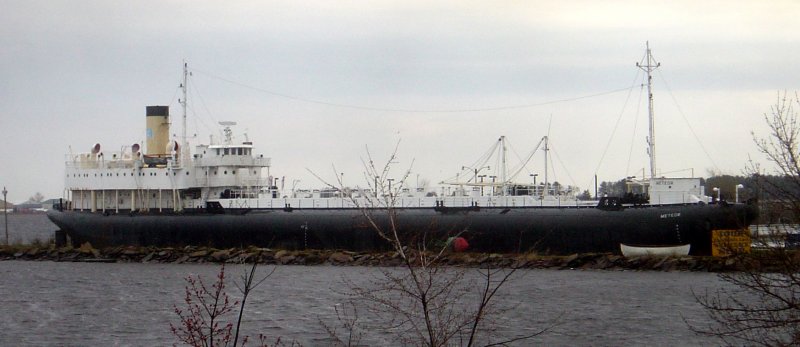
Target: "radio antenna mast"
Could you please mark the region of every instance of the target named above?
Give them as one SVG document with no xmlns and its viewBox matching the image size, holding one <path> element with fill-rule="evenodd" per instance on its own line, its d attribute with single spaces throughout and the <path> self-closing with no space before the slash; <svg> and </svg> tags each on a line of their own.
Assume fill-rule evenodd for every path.
<svg viewBox="0 0 800 347">
<path fill-rule="evenodd" d="M 650 177 L 651 179 L 656 177 L 656 164 L 655 141 L 654 118 L 653 102 L 652 83 L 652 77 L 651 72 L 660 66 L 660 63 L 655 61 L 655 60 L 652 56 L 649 46 L 649 40 L 646 43 L 646 54 L 643 64 L 637 63 L 635 65 L 647 73 L 647 86 L 649 103 L 648 107 L 649 111 L 649 137 L 647 138 L 648 146 L 648 154 L 650 158 Z"/>
</svg>

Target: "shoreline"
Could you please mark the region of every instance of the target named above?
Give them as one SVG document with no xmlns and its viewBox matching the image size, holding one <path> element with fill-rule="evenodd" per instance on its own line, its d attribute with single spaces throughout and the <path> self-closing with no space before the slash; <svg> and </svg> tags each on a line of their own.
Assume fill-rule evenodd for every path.
<svg viewBox="0 0 800 347">
<path fill-rule="evenodd" d="M 125 246 L 96 249 L 87 243 L 78 248 L 68 247 L 57 248 L 51 245 L 22 245 L 0 246 L 0 261 L 12 260 L 68 262 L 133 263 L 159 263 L 166 264 L 199 263 L 251 263 L 255 260 L 264 265 L 347 266 L 370 266 L 393 267 L 404 265 L 396 252 L 355 252 L 339 250 L 284 250 L 254 247 L 221 249 L 194 246 L 178 247 L 147 247 Z M 739 261 L 733 257 L 705 257 L 691 256 L 669 257 L 627 257 L 610 253 L 595 253 L 559 255 L 481 253 L 461 253 L 449 252 L 444 254 L 439 264 L 443 266 L 475 268 L 504 268 L 572 270 L 576 269 L 620 271 L 679 271 L 702 272 L 724 272 L 741 270 Z"/>
</svg>

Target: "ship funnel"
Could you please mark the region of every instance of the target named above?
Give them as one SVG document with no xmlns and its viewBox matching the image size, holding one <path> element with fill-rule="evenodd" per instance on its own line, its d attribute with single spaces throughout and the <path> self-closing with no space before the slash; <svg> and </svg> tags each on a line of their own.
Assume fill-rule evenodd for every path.
<svg viewBox="0 0 800 347">
<path fill-rule="evenodd" d="M 100 153 L 101 145 L 98 143 L 97 143 L 92 147 L 91 152 L 91 153 L 95 155 L 99 153 Z"/>
<path fill-rule="evenodd" d="M 162 155 L 167 154 L 165 150 L 169 142 L 169 106 L 146 106 L 146 154 L 149 155 Z"/>
<path fill-rule="evenodd" d="M 138 143 L 134 143 L 131 147 L 131 151 L 133 155 L 134 155 L 140 151 L 140 145 Z"/>
</svg>

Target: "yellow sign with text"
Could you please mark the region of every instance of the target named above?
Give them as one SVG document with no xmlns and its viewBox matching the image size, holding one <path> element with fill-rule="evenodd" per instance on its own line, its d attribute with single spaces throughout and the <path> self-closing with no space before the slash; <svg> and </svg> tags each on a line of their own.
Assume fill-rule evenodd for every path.
<svg viewBox="0 0 800 347">
<path fill-rule="evenodd" d="M 749 253 L 751 246 L 751 238 L 749 229 L 724 229 L 720 230 L 712 230 L 712 256 L 718 257 L 736 254 Z"/>
</svg>

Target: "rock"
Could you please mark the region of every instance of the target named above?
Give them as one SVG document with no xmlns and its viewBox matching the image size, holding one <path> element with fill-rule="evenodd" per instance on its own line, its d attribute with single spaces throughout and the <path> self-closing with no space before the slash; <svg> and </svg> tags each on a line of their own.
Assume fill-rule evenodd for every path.
<svg viewBox="0 0 800 347">
<path fill-rule="evenodd" d="M 347 254 L 341 253 L 342 252 L 338 252 L 331 254 L 328 258 L 328 260 L 332 263 L 340 264 L 345 263 L 349 263 L 353 261 L 353 257 Z"/>
<path fill-rule="evenodd" d="M 289 264 L 290 263 L 295 260 L 296 257 L 293 255 L 285 255 L 279 258 L 276 257 L 279 263 L 280 263 L 283 265 Z"/>
<path fill-rule="evenodd" d="M 675 268 L 677 261 L 673 258 L 672 258 L 663 263 L 661 269 L 663 271 L 673 271 Z"/>
<path fill-rule="evenodd" d="M 255 253 L 241 253 L 241 254 L 227 258 L 227 260 L 220 260 L 227 263 L 238 264 L 242 264 L 246 263 L 250 261 L 256 261 L 260 262 Z"/>
<path fill-rule="evenodd" d="M 512 268 L 524 268 L 528 266 L 529 261 L 525 259 L 516 259 L 512 265 Z"/>
<path fill-rule="evenodd" d="M 193 258 L 200 257 L 204 257 L 208 255 L 208 251 L 206 250 L 200 250 L 192 252 L 189 255 L 189 257 Z"/>
<path fill-rule="evenodd" d="M 594 268 L 599 269 L 605 269 L 609 267 L 611 263 L 610 262 L 608 258 L 604 257 L 601 257 L 597 259 L 596 258 Z"/>
<path fill-rule="evenodd" d="M 562 267 L 575 267 L 576 260 L 579 258 L 579 254 L 573 254 L 569 256 L 566 256 L 568 257 L 562 259 L 561 264 Z"/>
<path fill-rule="evenodd" d="M 735 258 L 729 258 L 725 260 L 725 266 L 728 267 L 732 267 L 737 263 Z"/>
<path fill-rule="evenodd" d="M 155 256 L 155 252 L 151 252 L 146 256 L 142 259 L 143 264 L 144 263 L 148 262 Z"/>
<path fill-rule="evenodd" d="M 273 257 L 276 259 L 279 259 L 288 254 L 289 252 L 285 250 L 280 250 L 276 252 Z"/>
<path fill-rule="evenodd" d="M 385 260 L 379 265 L 390 267 L 397 266 L 399 266 L 403 264 L 403 261 L 399 258 L 390 258 Z"/>
<path fill-rule="evenodd" d="M 92 254 L 93 247 L 92 246 L 89 242 L 85 242 L 87 243 L 83 243 L 78 249 L 78 252 L 82 254 L 86 254 L 87 255 Z"/>
<path fill-rule="evenodd" d="M 619 264 L 623 258 L 622 256 L 615 255 L 611 255 L 607 257 L 608 262 L 612 264 L 613 265 L 619 265 Z"/>
<path fill-rule="evenodd" d="M 478 264 L 482 264 L 486 262 L 489 258 L 489 256 L 484 254 L 485 255 L 480 256 L 479 258 L 475 259 L 474 263 Z"/>
<path fill-rule="evenodd" d="M 91 252 L 94 258 L 98 259 L 102 258 L 102 255 L 100 251 L 96 249 L 92 249 Z"/>
<path fill-rule="evenodd" d="M 185 255 L 177 259 L 174 263 L 178 264 L 186 262 L 189 258 L 189 256 Z"/>
<path fill-rule="evenodd" d="M 324 261 L 322 257 L 318 254 L 308 254 L 305 259 L 305 263 L 308 265 L 316 265 L 321 263 Z"/>
<path fill-rule="evenodd" d="M 664 263 L 668 260 L 668 257 L 664 257 L 659 261 L 655 263 L 652 267 L 653 270 L 656 270 L 661 268 Z"/>
<path fill-rule="evenodd" d="M 139 255 L 141 254 L 139 250 L 137 248 L 133 247 L 129 247 L 122 251 L 123 256 L 124 255 L 131 256 Z"/>
<path fill-rule="evenodd" d="M 228 250 L 221 250 L 214 252 L 211 254 L 211 258 L 218 262 L 227 260 L 230 256 L 230 251 Z"/>
</svg>

